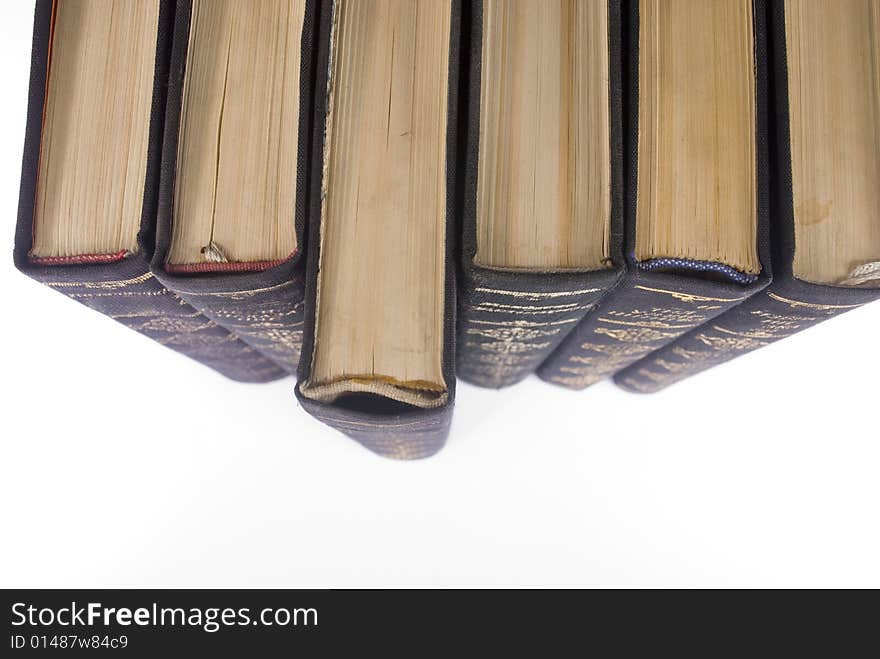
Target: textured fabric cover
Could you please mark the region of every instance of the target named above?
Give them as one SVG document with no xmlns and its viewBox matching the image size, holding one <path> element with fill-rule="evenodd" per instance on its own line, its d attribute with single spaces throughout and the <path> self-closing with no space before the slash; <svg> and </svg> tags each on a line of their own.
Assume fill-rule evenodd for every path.
<svg viewBox="0 0 880 659">
<path fill-rule="evenodd" d="M 138 238 L 141 246 L 138 254 L 130 254 L 113 263 L 51 266 L 35 266 L 27 256 L 32 244 L 33 222 L 47 72 L 50 31 L 53 8 L 53 0 L 39 0 L 36 4 L 28 110 L 14 255 L 15 264 L 25 274 L 157 341 L 202 363 L 233 379 L 248 382 L 262 382 L 276 379 L 286 374 L 269 360 L 166 289 L 149 271 L 147 259 L 152 252 L 155 215 L 147 211 L 155 205 L 164 108 L 171 24 L 173 17 L 173 3 L 163 0 L 160 5 L 155 79 L 144 197 L 145 210 Z"/>
<path fill-rule="evenodd" d="M 614 383 L 631 391 L 646 393 L 655 392 L 690 376 L 774 342 L 880 297 L 878 289 L 849 289 L 808 284 L 780 276 L 770 286 L 714 320 L 683 336 L 674 343 L 636 363 L 615 376 Z"/>
<path fill-rule="evenodd" d="M 733 283 L 713 282 L 691 277 L 649 272 L 631 269 L 621 286 L 599 304 L 595 311 L 586 318 L 539 369 L 540 377 L 553 383 L 575 389 L 581 389 L 615 373 L 746 299 L 753 292 Z"/>
</svg>

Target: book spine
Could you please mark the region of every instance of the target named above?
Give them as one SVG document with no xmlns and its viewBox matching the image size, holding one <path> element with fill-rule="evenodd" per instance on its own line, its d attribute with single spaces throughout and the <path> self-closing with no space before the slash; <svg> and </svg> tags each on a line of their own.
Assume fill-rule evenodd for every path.
<svg viewBox="0 0 880 659">
<path fill-rule="evenodd" d="M 538 369 L 538 374 L 543 380 L 573 389 L 582 389 L 627 367 L 746 299 L 754 291 L 681 276 L 631 272 L 623 283 L 587 316 Z"/>
<path fill-rule="evenodd" d="M 652 393 L 689 377 L 742 355 L 790 336 L 840 314 L 856 308 L 880 296 L 880 291 L 839 289 L 802 283 L 789 279 L 781 282 L 776 282 L 760 293 L 705 325 L 687 334 L 671 345 L 650 355 L 617 374 L 613 381 L 623 388 L 633 392 Z"/>
<path fill-rule="evenodd" d="M 575 282 L 568 276 L 503 273 L 473 269 L 464 274 L 459 312 L 457 376 L 471 383 L 482 387 L 499 388 L 515 384 L 533 372 L 575 327 L 615 282 L 619 272 L 588 277 L 578 277 Z"/>
<path fill-rule="evenodd" d="M 277 280 L 268 279 L 259 284 L 247 285 L 233 277 L 203 280 L 169 277 L 160 272 L 156 273 L 170 290 L 215 323 L 224 328 L 276 364 L 287 374 L 296 374 L 302 346 L 304 314 L 304 281 L 301 268 L 297 268 L 295 273 Z"/>
<path fill-rule="evenodd" d="M 168 348 L 185 355 L 236 381 L 256 383 L 271 381 L 287 375 L 277 365 L 189 305 L 161 284 L 149 271 L 146 263 L 134 256 L 119 263 L 107 266 L 42 267 L 25 270 L 25 274 Z"/>
<path fill-rule="evenodd" d="M 448 436 L 453 413 L 453 404 L 436 409 L 398 409 L 398 413 L 378 414 L 374 408 L 365 411 L 334 404 L 325 404 L 303 396 L 297 386 L 296 397 L 304 410 L 319 421 L 354 440 L 370 451 L 382 457 L 399 460 L 415 460 L 430 457 L 442 449 Z"/>
</svg>

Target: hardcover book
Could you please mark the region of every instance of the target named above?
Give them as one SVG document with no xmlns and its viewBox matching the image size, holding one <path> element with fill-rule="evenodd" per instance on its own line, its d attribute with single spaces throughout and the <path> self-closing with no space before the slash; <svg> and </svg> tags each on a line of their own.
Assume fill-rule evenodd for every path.
<svg viewBox="0 0 880 659">
<path fill-rule="evenodd" d="M 181 0 L 178 4 L 170 69 L 155 252 L 151 263 L 154 276 L 192 306 L 293 375 L 299 363 L 304 315 L 304 237 L 314 80 L 314 37 L 317 8 L 312 0 Z"/>
<path fill-rule="evenodd" d="M 513 384 L 532 373 L 622 275 L 622 192 L 623 151 L 621 140 L 621 8 L 619 0 L 520 0 L 477 0 L 471 7 L 466 154 L 461 287 L 458 330 L 457 373 L 461 378 L 478 385 L 497 388 Z"/>
<path fill-rule="evenodd" d="M 455 286 L 453 253 L 457 196 L 455 184 L 460 19 L 461 4 L 447 0 L 378 0 L 368 3 L 351 0 L 337 0 L 322 6 L 317 73 L 315 161 L 309 218 L 311 236 L 307 275 L 306 324 L 297 390 L 298 400 L 309 413 L 382 455 L 397 458 L 423 458 L 441 449 L 448 433 L 455 389 L 454 360 Z"/>
<path fill-rule="evenodd" d="M 170 292 L 151 274 L 147 263 L 152 253 L 155 224 L 154 206 L 157 193 L 173 3 L 157 0 L 136 0 L 112 5 L 98 0 L 71 2 L 39 0 L 36 4 L 29 99 L 14 257 L 16 266 L 25 274 L 159 342 L 239 381 L 258 382 L 273 380 L 285 374 L 278 366 Z"/>
<path fill-rule="evenodd" d="M 877 103 L 880 20 L 880 5 L 862 0 L 788 0 L 772 3 L 773 106 L 775 111 L 776 165 L 773 218 L 773 282 L 766 290 L 617 375 L 614 381 L 632 391 L 651 392 L 783 338 L 880 297 L 880 114 Z"/>
<path fill-rule="evenodd" d="M 538 375 L 549 382 L 579 390 L 624 368 L 753 295 L 768 284 L 768 229 L 765 14 L 761 0 L 640 0 L 629 5 L 626 29 L 628 35 L 626 149 L 625 237 L 624 242 L 627 272 L 622 282 L 565 339 L 539 368 Z"/>
</svg>

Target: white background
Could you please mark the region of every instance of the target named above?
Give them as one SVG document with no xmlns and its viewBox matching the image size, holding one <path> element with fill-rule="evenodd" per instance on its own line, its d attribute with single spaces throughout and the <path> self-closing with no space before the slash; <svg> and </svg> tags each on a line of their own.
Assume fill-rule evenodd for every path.
<svg viewBox="0 0 880 659">
<path fill-rule="evenodd" d="M 575 394 L 532 379 L 500 393 L 460 384 L 453 431 L 446 449 L 426 462 L 398 463 L 376 457 L 297 409 L 291 379 L 264 386 L 235 384 L 19 274 L 11 262 L 24 128 L 32 21 L 32 2 L 5 0 L 0 5 L 0 219 L 2 297 L 0 453 L 0 586 L 777 586 L 880 586 L 878 395 L 880 305 L 868 306 L 650 397 L 625 393 L 607 382 Z"/>
</svg>

